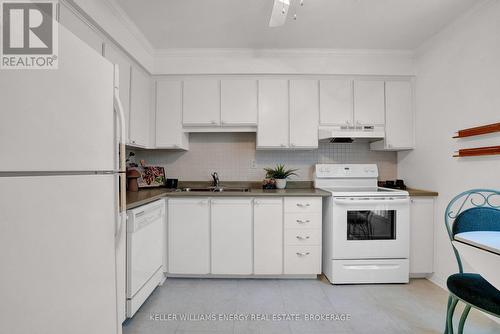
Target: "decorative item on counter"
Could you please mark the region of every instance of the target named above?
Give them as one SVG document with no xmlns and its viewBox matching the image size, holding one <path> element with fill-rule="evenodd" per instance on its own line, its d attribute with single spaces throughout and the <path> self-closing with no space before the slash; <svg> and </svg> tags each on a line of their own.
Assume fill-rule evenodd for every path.
<svg viewBox="0 0 500 334">
<path fill-rule="evenodd" d="M 155 166 L 142 166 L 138 168 L 141 176 L 138 180 L 138 184 L 139 188 L 143 188 L 158 187 L 164 186 L 165 182 L 165 171 L 163 167 Z"/>
<path fill-rule="evenodd" d="M 126 161 L 127 168 L 132 167 L 138 167 L 138 166 L 135 161 L 135 153 L 133 152 L 129 152 L 129 155 Z"/>
<path fill-rule="evenodd" d="M 285 189 L 286 187 L 287 178 L 291 176 L 296 176 L 298 175 L 295 173 L 298 169 L 285 169 L 285 165 L 283 164 L 277 164 L 275 168 L 274 169 L 270 168 L 265 168 L 266 174 L 266 178 L 270 178 L 275 180 L 276 182 L 276 188 L 279 189 Z"/>
<path fill-rule="evenodd" d="M 139 173 L 139 177 L 137 180 L 138 188 L 146 188 L 161 187 L 165 185 L 165 180 L 166 180 L 164 168 L 159 166 L 146 166 L 145 161 L 140 159 L 140 166 L 135 165 L 128 168 L 128 170 L 134 170 Z"/>
<path fill-rule="evenodd" d="M 128 191 L 137 192 L 139 188 L 138 185 L 138 177 L 139 179 L 141 175 L 140 174 L 136 169 L 128 169 L 127 172 L 127 176 L 128 182 L 127 189 Z"/>
<path fill-rule="evenodd" d="M 263 180 L 262 188 L 266 190 L 276 189 L 276 180 L 267 178 Z"/>
</svg>

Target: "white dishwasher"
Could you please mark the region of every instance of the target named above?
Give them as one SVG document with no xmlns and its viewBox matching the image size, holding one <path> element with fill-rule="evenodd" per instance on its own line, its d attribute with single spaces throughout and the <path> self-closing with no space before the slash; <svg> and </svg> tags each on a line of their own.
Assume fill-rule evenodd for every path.
<svg viewBox="0 0 500 334">
<path fill-rule="evenodd" d="M 127 317 L 132 317 L 156 287 L 164 281 L 163 266 L 164 234 L 165 214 L 165 203 L 163 199 L 128 211 L 127 230 Z"/>
</svg>

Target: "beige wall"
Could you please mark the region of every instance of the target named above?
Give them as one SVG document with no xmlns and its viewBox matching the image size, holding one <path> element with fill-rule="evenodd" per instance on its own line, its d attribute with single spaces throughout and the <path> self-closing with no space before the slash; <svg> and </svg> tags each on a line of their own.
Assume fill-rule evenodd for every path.
<svg viewBox="0 0 500 334">
<path fill-rule="evenodd" d="M 255 134 L 249 133 L 195 133 L 190 135 L 190 150 L 186 152 L 160 150 L 142 151 L 136 150 L 137 160 L 145 159 L 147 164 L 164 166 L 168 177 L 192 181 L 210 180 L 210 175 L 213 171 L 217 171 L 222 181 L 261 181 L 264 177 L 263 167 L 271 167 L 278 163 L 283 163 L 292 168 L 298 168 L 299 176 L 291 180 L 313 180 L 313 166 L 317 163 L 376 163 L 380 171 L 380 179 L 395 179 L 397 172 L 396 153 L 390 152 L 378 152 L 370 151 L 367 143 L 340 144 L 320 143 L 319 150 L 309 151 L 256 151 L 256 141 Z"/>
</svg>

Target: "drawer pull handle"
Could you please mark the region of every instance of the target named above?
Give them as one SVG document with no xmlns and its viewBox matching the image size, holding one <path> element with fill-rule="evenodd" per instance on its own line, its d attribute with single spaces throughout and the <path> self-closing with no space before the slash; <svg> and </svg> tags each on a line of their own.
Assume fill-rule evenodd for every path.
<svg viewBox="0 0 500 334">
<path fill-rule="evenodd" d="M 295 237 L 299 240 L 306 240 L 310 239 L 310 236 L 303 237 L 301 236 L 297 236 Z"/>
<path fill-rule="evenodd" d="M 297 223 L 302 224 L 310 223 L 310 220 L 296 220 Z"/>
<path fill-rule="evenodd" d="M 302 253 L 300 252 L 295 253 L 298 255 L 296 256 L 302 257 L 310 255 L 310 252 L 304 252 L 306 253 L 302 252 Z"/>
<path fill-rule="evenodd" d="M 300 207 L 308 207 L 311 205 L 308 203 L 305 204 L 301 203 L 297 203 L 297 206 Z"/>
</svg>

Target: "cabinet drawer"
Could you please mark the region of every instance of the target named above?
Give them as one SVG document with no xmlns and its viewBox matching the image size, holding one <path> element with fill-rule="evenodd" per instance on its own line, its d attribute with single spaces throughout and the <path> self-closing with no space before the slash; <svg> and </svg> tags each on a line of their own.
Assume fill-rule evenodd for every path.
<svg viewBox="0 0 500 334">
<path fill-rule="evenodd" d="M 321 229 L 286 229 L 285 234 L 285 245 L 321 245 Z"/>
<path fill-rule="evenodd" d="M 285 246 L 285 274 L 294 274 L 298 275 L 305 274 L 321 274 L 321 246 Z"/>
<path fill-rule="evenodd" d="M 320 229 L 322 226 L 322 215 L 319 213 L 285 213 L 285 228 L 304 229 L 316 228 Z"/>
<path fill-rule="evenodd" d="M 322 199 L 314 197 L 289 197 L 284 200 L 285 205 L 284 209 L 285 213 L 322 213 Z"/>
</svg>

